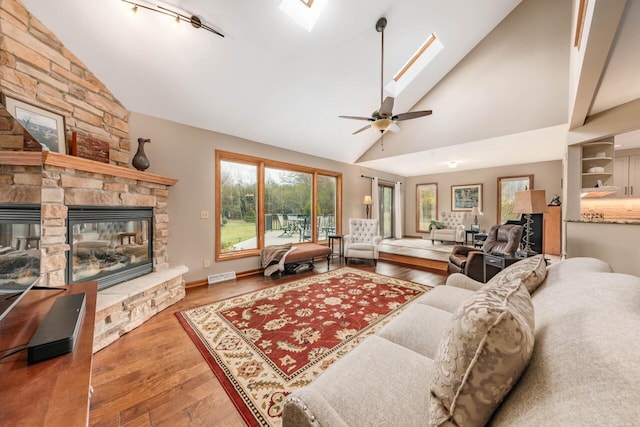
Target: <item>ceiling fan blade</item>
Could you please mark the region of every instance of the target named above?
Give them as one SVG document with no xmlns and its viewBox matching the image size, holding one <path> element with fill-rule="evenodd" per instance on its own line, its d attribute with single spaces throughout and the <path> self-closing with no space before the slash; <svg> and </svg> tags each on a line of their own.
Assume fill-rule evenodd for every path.
<svg viewBox="0 0 640 427">
<path fill-rule="evenodd" d="M 368 125 L 352 133 L 352 135 L 358 134 L 359 133 L 370 128 L 371 126 L 372 125 Z"/>
<path fill-rule="evenodd" d="M 432 110 L 427 110 L 423 111 L 419 111 L 403 113 L 392 116 L 392 120 L 397 121 L 407 120 L 421 117 L 430 115 L 432 114 Z"/>
<path fill-rule="evenodd" d="M 379 115 L 382 117 L 388 117 L 392 115 L 392 113 L 394 102 L 394 98 L 392 97 L 386 97 L 383 102 L 379 110 Z"/>
<path fill-rule="evenodd" d="M 374 121 L 376 120 L 370 117 L 366 118 L 368 117 L 350 116 L 337 116 L 340 118 L 352 119 L 359 120 L 370 121 Z"/>
<path fill-rule="evenodd" d="M 401 128 L 395 123 L 394 123 L 388 128 L 388 132 L 389 131 L 396 133 L 400 132 Z"/>
</svg>

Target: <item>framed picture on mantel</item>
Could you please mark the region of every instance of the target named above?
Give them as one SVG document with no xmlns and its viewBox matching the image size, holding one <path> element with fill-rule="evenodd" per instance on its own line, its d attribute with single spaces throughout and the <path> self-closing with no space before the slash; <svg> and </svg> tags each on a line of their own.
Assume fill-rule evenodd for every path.
<svg viewBox="0 0 640 427">
<path fill-rule="evenodd" d="M 57 152 L 66 154 L 67 152 L 65 133 L 65 123 L 64 116 L 27 103 L 3 94 L 2 95 L 2 102 L 7 110 L 24 128 L 32 137 L 42 145 L 43 150 Z"/>
<path fill-rule="evenodd" d="M 477 206 L 481 211 L 483 210 L 482 203 L 482 184 L 472 184 L 468 185 L 451 185 L 451 211 L 471 211 L 473 207 Z"/>
</svg>

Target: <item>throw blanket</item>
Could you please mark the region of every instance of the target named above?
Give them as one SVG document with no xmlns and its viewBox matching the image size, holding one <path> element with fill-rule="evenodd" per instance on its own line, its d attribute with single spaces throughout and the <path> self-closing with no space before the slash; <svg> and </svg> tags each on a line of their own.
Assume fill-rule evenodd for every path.
<svg viewBox="0 0 640 427">
<path fill-rule="evenodd" d="M 290 243 L 286 244 L 268 246 L 262 249 L 261 254 L 261 264 L 264 269 L 264 275 L 269 276 L 276 271 L 284 271 L 284 263 L 287 255 L 297 248 Z"/>
</svg>

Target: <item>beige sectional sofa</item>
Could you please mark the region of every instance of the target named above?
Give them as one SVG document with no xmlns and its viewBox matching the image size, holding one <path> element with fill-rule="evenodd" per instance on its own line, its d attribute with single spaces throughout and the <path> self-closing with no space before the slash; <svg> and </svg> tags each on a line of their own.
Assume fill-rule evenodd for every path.
<svg viewBox="0 0 640 427">
<path fill-rule="evenodd" d="M 497 426 L 640 426 L 640 277 L 611 272 L 608 263 L 592 258 L 572 258 L 547 267 L 532 258 L 512 265 L 485 285 L 458 274 L 451 275 L 444 286 L 436 287 L 410 304 L 403 312 L 329 368 L 312 383 L 290 395 L 283 412 L 283 426 L 470 426 L 487 424 Z"/>
</svg>

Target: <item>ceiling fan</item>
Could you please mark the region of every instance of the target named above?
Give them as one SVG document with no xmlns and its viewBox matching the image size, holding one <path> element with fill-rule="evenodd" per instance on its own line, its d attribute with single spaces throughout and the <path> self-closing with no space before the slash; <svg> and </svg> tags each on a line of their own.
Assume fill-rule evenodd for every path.
<svg viewBox="0 0 640 427">
<path fill-rule="evenodd" d="M 377 32 L 381 32 L 381 79 L 380 94 L 381 104 L 380 108 L 372 113 L 370 117 L 352 116 L 338 116 L 342 118 L 367 121 L 372 122 L 362 128 L 355 131 L 353 135 L 357 134 L 367 129 L 372 128 L 383 134 L 388 130 L 396 132 L 400 129 L 395 122 L 427 116 L 432 114 L 432 110 L 416 111 L 397 114 L 393 114 L 394 97 L 388 96 L 382 100 L 383 96 L 383 81 L 384 45 L 384 30 L 387 24 L 386 18 L 382 17 L 377 22 L 375 27 Z"/>
</svg>

